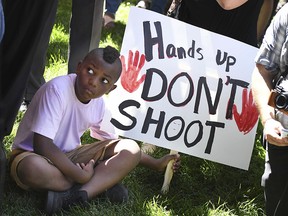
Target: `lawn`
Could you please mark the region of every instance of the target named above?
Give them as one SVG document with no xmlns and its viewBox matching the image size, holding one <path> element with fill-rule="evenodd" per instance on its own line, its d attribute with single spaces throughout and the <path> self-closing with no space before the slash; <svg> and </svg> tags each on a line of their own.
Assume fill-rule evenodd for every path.
<svg viewBox="0 0 288 216">
<path fill-rule="evenodd" d="M 260 185 L 260 181 L 264 166 L 264 151 L 260 143 L 261 137 L 261 125 L 259 125 L 250 166 L 248 171 L 246 171 L 220 164 L 183 154 L 181 154 L 181 169 L 174 175 L 169 192 L 165 195 L 161 194 L 160 191 L 163 181 L 164 174 L 141 167 L 138 167 L 127 176 L 123 182 L 129 188 L 130 199 L 127 203 L 119 205 L 113 205 L 107 201 L 102 199 L 95 200 L 90 203 L 88 207 L 84 209 L 77 207 L 73 208 L 68 212 L 62 211 L 57 215 L 73 215 L 77 216 L 92 215 L 108 216 L 129 215 L 142 216 L 146 215 L 157 216 L 183 215 L 192 216 L 201 215 L 205 216 L 212 215 L 236 215 L 243 216 L 264 215 L 264 204 L 263 189 Z M 67 51 L 69 36 L 69 23 L 71 7 L 71 1 L 67 0 L 60 0 L 59 4 L 56 23 L 53 30 L 47 55 L 47 62 L 45 76 L 47 81 L 54 77 L 67 73 Z M 45 196 L 45 194 L 33 192 L 25 192 L 16 187 L 15 183 L 11 181 L 8 172 L 7 173 L 2 215 L 45 215 L 41 210 Z M 116 14 L 116 25 L 113 30 L 103 30 L 100 46 L 111 45 L 120 50 L 125 28 L 125 24 L 128 17 L 129 7 L 135 5 L 135 1 L 124 1 Z M 8 154 L 9 153 L 18 124 L 24 114 L 19 112 L 12 133 L 3 140 Z M 152 155 L 158 157 L 168 152 L 168 150 L 158 148 Z M 89 139 L 86 133 L 82 139 L 86 141 Z"/>
</svg>

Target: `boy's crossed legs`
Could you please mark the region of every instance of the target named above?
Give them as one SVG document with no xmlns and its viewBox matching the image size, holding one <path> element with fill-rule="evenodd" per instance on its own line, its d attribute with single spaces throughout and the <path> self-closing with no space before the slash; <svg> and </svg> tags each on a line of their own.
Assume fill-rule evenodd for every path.
<svg viewBox="0 0 288 216">
<path fill-rule="evenodd" d="M 79 149 L 74 150 L 66 154 L 75 164 L 79 164 L 79 170 L 81 167 L 81 162 L 85 166 L 94 166 L 94 173 L 90 180 L 87 183 L 77 187 L 78 189 L 72 192 L 77 194 L 80 191 L 84 192 L 87 200 L 80 200 L 82 201 L 86 201 L 94 198 L 119 182 L 132 170 L 137 166 L 141 158 L 141 154 L 139 146 L 135 141 L 127 139 L 123 139 L 119 140 L 108 140 L 86 145 L 82 145 Z M 53 200 L 54 199 L 65 199 L 71 197 L 71 191 L 66 191 L 76 184 L 63 175 L 48 159 L 34 153 L 30 153 L 24 152 L 24 153 L 17 155 L 12 162 L 11 169 L 11 175 L 19 186 L 26 190 L 29 189 L 55 191 L 63 191 L 61 192 L 49 192 L 50 199 L 47 199 L 46 208 L 48 205 L 50 209 L 45 209 L 47 213 L 51 214 L 62 208 L 61 202 Z M 77 198 L 62 204 L 67 207 L 75 201 L 80 201 Z M 80 193 L 79 196 L 83 197 Z M 55 202 L 55 207 L 53 206 Z"/>
</svg>

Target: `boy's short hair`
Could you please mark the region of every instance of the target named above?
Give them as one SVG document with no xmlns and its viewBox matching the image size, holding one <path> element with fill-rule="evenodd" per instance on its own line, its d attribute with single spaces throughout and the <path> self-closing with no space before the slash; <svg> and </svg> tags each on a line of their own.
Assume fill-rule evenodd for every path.
<svg viewBox="0 0 288 216">
<path fill-rule="evenodd" d="M 119 59 L 120 54 L 117 49 L 116 49 L 113 47 L 108 45 L 108 47 L 107 45 L 104 49 L 103 47 L 103 58 L 105 62 L 106 60 L 106 62 L 111 64 L 115 62 L 118 58 Z"/>
</svg>

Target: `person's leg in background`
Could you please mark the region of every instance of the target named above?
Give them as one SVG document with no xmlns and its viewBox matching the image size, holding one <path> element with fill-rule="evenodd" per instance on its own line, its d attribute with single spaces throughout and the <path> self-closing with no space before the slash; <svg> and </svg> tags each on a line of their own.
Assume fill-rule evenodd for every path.
<svg viewBox="0 0 288 216">
<path fill-rule="evenodd" d="M 2 205 L 4 185 L 5 180 L 6 166 L 6 155 L 3 142 L 4 134 L 1 134 L 0 139 L 0 213 L 2 210 Z M 0 73 L 2 76 L 2 56 L 1 43 L 4 33 L 5 30 L 4 15 L 2 4 L 2 0 L 0 0 Z M 3 103 L 0 103 L 0 110 L 2 110 L 1 107 Z M 2 100 L 2 95 L 0 91 L 0 97 Z M 0 79 L 1 81 L 1 76 Z M 1 91 L 1 87 L 0 89 Z M 1 131 L 1 127 L 0 129 Z"/>
<path fill-rule="evenodd" d="M 0 45 L 4 34 L 5 28 L 4 15 L 2 3 L 2 0 L 0 0 Z"/>
<path fill-rule="evenodd" d="M 105 8 L 105 12 L 103 18 L 104 20 L 103 27 L 108 29 L 109 28 L 113 28 L 115 25 L 115 15 L 119 7 L 122 2 L 122 0 L 106 0 Z"/>
<path fill-rule="evenodd" d="M 28 106 L 37 90 L 45 83 L 44 75 L 46 62 L 46 57 L 47 51 L 49 44 L 50 37 L 55 22 L 57 10 L 57 7 L 54 7 L 47 18 L 47 22 L 46 22 L 44 27 L 43 32 L 41 35 L 40 41 L 35 52 L 34 58 L 32 63 L 31 70 L 27 84 L 24 94 L 24 100 L 22 104 L 22 105 L 27 107 Z"/>
<path fill-rule="evenodd" d="M 68 73 L 75 73 L 78 64 L 90 50 L 98 47 L 100 42 L 101 36 L 102 24 L 103 16 L 104 0 L 72 0 L 72 15 L 70 23 L 70 36 L 68 52 Z"/>
<path fill-rule="evenodd" d="M 46 26 L 49 22 L 48 18 L 51 12 L 57 8 L 57 0 L 48 0 L 44 1 L 34 0 L 28 0 L 24 1 L 20 0 L 9 0 L 3 1 L 3 5 L 5 22 L 5 33 L 1 43 L 0 49 L 2 52 L 0 55 L 1 60 L 0 73 L 0 135 L 1 149 L 0 186 L 0 196 L 3 196 L 3 190 L 6 173 L 6 156 L 3 144 L 3 138 L 11 133 L 13 125 L 23 98 L 24 93 L 31 69 L 33 61 L 37 52 L 38 46 L 45 31 L 44 30 Z"/>
<path fill-rule="evenodd" d="M 288 172 L 287 168 L 288 160 L 288 146 L 277 146 L 267 143 L 266 145 L 265 168 L 264 173 L 262 176 L 262 180 L 261 185 L 264 186 L 266 215 L 269 216 L 281 216 L 287 215 L 288 209 Z"/>
<path fill-rule="evenodd" d="M 137 4 L 136 6 L 141 8 L 148 9 L 155 12 L 162 14 L 165 14 L 167 10 L 167 4 L 171 4 L 171 1 L 169 0 L 140 0 Z"/>
<path fill-rule="evenodd" d="M 166 5 L 167 7 L 168 0 L 152 0 L 151 4 L 150 9 L 151 10 L 158 13 L 163 14 L 165 13 Z"/>
</svg>

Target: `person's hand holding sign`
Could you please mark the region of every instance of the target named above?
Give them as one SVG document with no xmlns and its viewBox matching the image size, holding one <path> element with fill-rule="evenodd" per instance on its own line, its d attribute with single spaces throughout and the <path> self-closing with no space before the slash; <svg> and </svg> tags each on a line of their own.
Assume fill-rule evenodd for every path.
<svg viewBox="0 0 288 216">
<path fill-rule="evenodd" d="M 235 104 L 233 106 L 233 113 L 236 123 L 238 127 L 239 131 L 244 132 L 244 134 L 247 134 L 255 125 L 258 119 L 258 112 L 252 96 L 252 91 L 250 90 L 249 94 L 249 98 L 247 101 L 247 89 L 243 89 L 242 96 L 242 109 L 241 114 L 238 113 L 237 108 Z"/>
<path fill-rule="evenodd" d="M 126 67 L 125 58 L 122 54 L 121 58 L 122 66 L 121 83 L 124 89 L 130 93 L 131 93 L 137 90 L 140 85 L 145 79 L 146 74 L 143 74 L 139 80 L 137 80 L 138 78 L 139 73 L 141 70 L 145 62 L 145 56 L 146 55 L 142 54 L 139 61 L 139 51 L 137 51 L 135 52 L 134 61 L 133 58 L 133 53 L 130 49 L 129 53 L 128 62 L 128 67 Z"/>
</svg>

